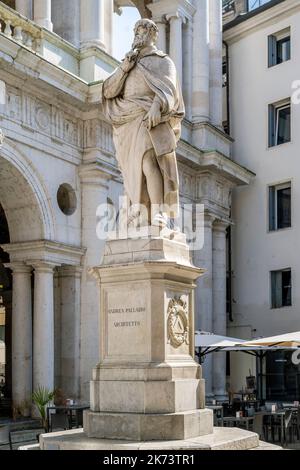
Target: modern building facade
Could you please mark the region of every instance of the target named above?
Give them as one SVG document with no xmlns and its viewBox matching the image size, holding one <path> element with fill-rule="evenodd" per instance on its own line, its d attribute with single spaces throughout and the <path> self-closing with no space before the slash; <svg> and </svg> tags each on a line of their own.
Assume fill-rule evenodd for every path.
<svg viewBox="0 0 300 470">
<path fill-rule="evenodd" d="M 245 10 L 238 14 L 229 5 L 224 16 L 225 24 L 223 37 L 228 49 L 229 62 L 230 128 L 233 144 L 233 159 L 257 173 L 251 185 L 241 191 L 235 188 L 233 197 L 232 218 L 236 222 L 232 229 L 232 320 L 227 323 L 229 335 L 244 338 L 275 335 L 300 330 L 299 272 L 300 267 L 297 252 L 299 233 L 298 198 L 299 188 L 299 167 L 298 160 L 300 115 L 299 92 L 300 2 L 292 0 L 274 1 L 265 2 L 250 11 Z M 291 360 L 291 353 L 273 354 L 266 356 L 264 367 L 264 396 L 269 399 L 296 400 L 300 393 L 300 371 L 297 359 Z M 255 361 L 242 354 L 231 354 L 231 389 L 238 390 L 245 386 L 243 371 L 256 368 Z"/>
<path fill-rule="evenodd" d="M 196 328 L 226 334 L 227 314 L 226 301 L 228 228 L 233 222 L 231 214 L 232 191 L 240 185 L 238 200 L 240 205 L 250 191 L 246 186 L 253 184 L 255 166 L 238 137 L 232 159 L 232 138 L 224 131 L 223 124 L 228 124 L 226 110 L 222 109 L 223 87 L 222 1 L 216 0 L 158 0 L 151 2 L 112 0 L 18 0 L 0 2 L 0 182 L 1 304 L 1 339 L 5 344 L 5 369 L 1 391 L 21 412 L 37 385 L 61 388 L 67 396 L 84 402 L 89 400 L 89 385 L 92 367 L 99 361 L 99 289 L 95 280 L 89 273 L 90 268 L 100 264 L 105 241 L 97 239 L 97 206 L 108 203 L 118 210 L 119 198 L 123 191 L 121 177 L 115 159 L 111 128 L 104 119 L 101 109 L 101 82 L 119 64 L 112 55 L 113 13 L 126 5 L 138 7 L 142 15 L 152 17 L 157 23 L 160 31 L 159 48 L 169 53 L 176 65 L 181 80 L 186 107 L 186 116 L 177 153 L 180 173 L 180 191 L 182 203 L 202 204 L 204 213 L 204 247 L 193 253 L 195 264 L 206 269 L 206 274 L 200 280 L 196 292 Z M 208 396 L 224 397 L 226 393 L 226 371 L 225 356 L 221 354 L 205 362 L 204 371 Z M 236 206 L 234 216 L 236 226 L 245 224 L 243 210 Z M 272 97 L 270 104 L 289 97 L 288 92 L 279 97 Z M 275 176 L 268 184 L 281 184 L 281 177 L 277 180 Z M 291 265 L 279 264 L 272 269 L 286 269 Z"/>
</svg>

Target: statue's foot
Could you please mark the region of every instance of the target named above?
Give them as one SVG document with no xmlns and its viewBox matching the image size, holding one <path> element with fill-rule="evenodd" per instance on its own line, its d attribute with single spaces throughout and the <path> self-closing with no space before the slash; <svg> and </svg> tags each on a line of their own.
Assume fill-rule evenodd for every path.
<svg viewBox="0 0 300 470">
<path fill-rule="evenodd" d="M 167 227 L 168 223 L 168 218 L 166 213 L 162 213 L 160 212 L 155 215 L 152 220 L 152 224 L 151 225 L 155 227 L 159 227 L 161 229 Z"/>
<path fill-rule="evenodd" d="M 140 212 L 135 212 L 128 216 L 127 223 L 128 228 L 137 228 L 139 224 L 139 220 Z"/>
</svg>

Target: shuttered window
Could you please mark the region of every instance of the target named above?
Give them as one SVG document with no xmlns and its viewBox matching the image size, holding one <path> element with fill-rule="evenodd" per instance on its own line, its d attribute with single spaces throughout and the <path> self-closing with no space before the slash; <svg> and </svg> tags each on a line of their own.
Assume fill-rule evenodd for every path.
<svg viewBox="0 0 300 470">
<path fill-rule="evenodd" d="M 291 39 L 290 28 L 286 28 L 286 29 L 279 32 L 275 34 L 268 36 L 268 66 L 272 67 L 287 61 L 291 59 Z"/>
<path fill-rule="evenodd" d="M 292 288 L 291 269 L 290 268 L 276 271 L 271 271 L 271 305 L 273 309 L 276 308 L 287 307 L 292 305 Z"/>
</svg>

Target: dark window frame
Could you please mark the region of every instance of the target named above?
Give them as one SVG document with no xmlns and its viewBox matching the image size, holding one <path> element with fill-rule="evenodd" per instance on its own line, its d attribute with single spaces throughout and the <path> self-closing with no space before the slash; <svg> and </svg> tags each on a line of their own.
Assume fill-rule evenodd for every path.
<svg viewBox="0 0 300 470">
<path fill-rule="evenodd" d="M 292 186 L 291 181 L 275 185 L 270 185 L 268 188 L 268 196 L 269 218 L 269 231 L 272 232 L 280 230 L 284 230 L 292 227 Z M 287 197 L 282 192 L 283 191 L 290 190 L 289 199 L 289 215 L 284 214 L 286 209 L 283 204 L 280 208 L 280 195 L 283 195 L 283 197 Z"/>
<path fill-rule="evenodd" d="M 277 65 L 287 62 L 291 59 L 291 46 L 292 48 L 291 39 L 291 30 L 289 26 L 288 28 L 268 36 L 268 67 L 271 68 Z M 287 50 L 287 54 L 285 58 L 280 57 L 279 51 L 279 46 L 288 43 Z"/>
<path fill-rule="evenodd" d="M 285 269 L 277 270 L 270 272 L 271 291 L 271 309 L 275 309 L 288 307 L 292 307 L 292 271 L 290 267 Z M 289 275 L 289 284 L 286 284 L 287 280 L 284 279 L 288 273 Z"/>
<path fill-rule="evenodd" d="M 273 103 L 268 106 L 268 138 L 269 148 L 274 147 L 285 144 L 291 142 L 292 132 L 291 128 L 292 112 L 291 102 L 290 98 L 288 99 L 277 103 Z M 289 114 L 285 113 L 289 118 L 288 126 L 281 135 L 279 132 L 280 130 L 280 124 L 284 123 L 285 118 L 283 113 L 282 117 L 280 113 L 286 111 L 284 110 L 289 110 Z"/>
</svg>

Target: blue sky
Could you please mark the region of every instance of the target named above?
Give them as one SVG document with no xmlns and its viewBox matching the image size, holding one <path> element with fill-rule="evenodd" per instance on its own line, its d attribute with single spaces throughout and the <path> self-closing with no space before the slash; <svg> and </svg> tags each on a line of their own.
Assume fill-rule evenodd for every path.
<svg viewBox="0 0 300 470">
<path fill-rule="evenodd" d="M 133 28 L 135 23 L 140 17 L 137 9 L 133 7 L 126 7 L 122 8 L 123 13 L 120 16 L 114 13 L 114 26 L 113 49 L 113 55 L 119 60 L 123 59 L 126 53 L 131 49 L 131 45 L 133 41 Z"/>
</svg>

